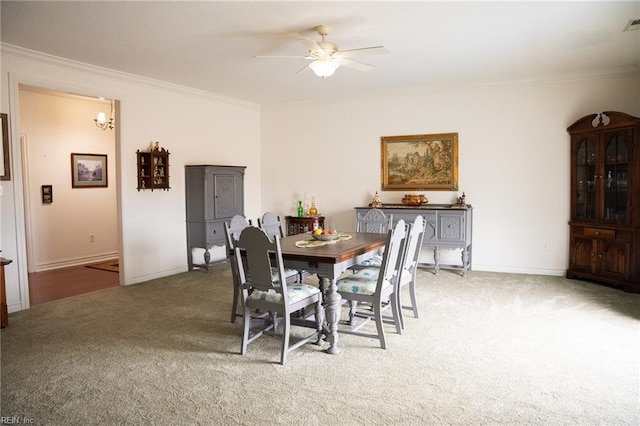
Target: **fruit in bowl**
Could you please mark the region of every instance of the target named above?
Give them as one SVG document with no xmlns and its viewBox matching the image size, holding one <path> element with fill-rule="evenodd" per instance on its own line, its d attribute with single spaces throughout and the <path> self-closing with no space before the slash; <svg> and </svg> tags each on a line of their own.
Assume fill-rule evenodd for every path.
<svg viewBox="0 0 640 426">
<path fill-rule="evenodd" d="M 420 205 L 428 203 L 428 199 L 425 195 L 417 194 L 405 194 L 405 195 L 401 201 L 403 204 L 411 206 L 420 206 Z"/>
<path fill-rule="evenodd" d="M 311 232 L 312 237 L 317 240 L 324 241 L 328 241 L 337 239 L 340 235 L 336 229 L 332 230 L 326 229 L 318 228 Z"/>
</svg>

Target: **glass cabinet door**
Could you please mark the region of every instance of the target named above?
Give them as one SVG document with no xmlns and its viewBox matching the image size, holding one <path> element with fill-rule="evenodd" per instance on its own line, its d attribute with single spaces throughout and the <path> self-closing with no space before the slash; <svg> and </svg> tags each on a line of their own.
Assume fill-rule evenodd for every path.
<svg viewBox="0 0 640 426">
<path fill-rule="evenodd" d="M 628 144 L 631 139 L 631 135 L 629 131 L 610 132 L 604 135 L 604 173 L 603 177 L 604 183 L 604 214 L 603 219 L 608 222 L 625 223 L 627 220 L 627 201 L 628 197 L 627 184 L 628 162 L 629 155 Z"/>
<path fill-rule="evenodd" d="M 577 186 L 575 195 L 575 217 L 578 219 L 596 219 L 596 192 L 598 153 L 596 140 L 591 136 L 581 136 L 576 142 L 575 154 L 576 156 L 576 174 L 575 181 Z"/>
</svg>

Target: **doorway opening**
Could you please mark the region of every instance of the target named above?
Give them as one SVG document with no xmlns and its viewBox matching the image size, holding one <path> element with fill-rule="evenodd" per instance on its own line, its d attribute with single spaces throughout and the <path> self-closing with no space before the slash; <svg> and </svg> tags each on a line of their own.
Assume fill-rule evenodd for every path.
<svg viewBox="0 0 640 426">
<path fill-rule="evenodd" d="M 97 127 L 94 119 L 99 112 L 109 111 L 113 101 L 20 84 L 18 88 L 19 105 L 20 153 L 23 189 L 29 301 L 33 305 L 119 285 L 121 273 L 85 267 L 98 262 L 119 261 L 120 233 L 118 224 L 116 134 L 113 129 Z M 79 170 L 88 172 L 81 179 L 94 179 L 100 184 L 78 185 Z M 76 158 L 81 158 L 84 162 L 73 165 Z"/>
</svg>

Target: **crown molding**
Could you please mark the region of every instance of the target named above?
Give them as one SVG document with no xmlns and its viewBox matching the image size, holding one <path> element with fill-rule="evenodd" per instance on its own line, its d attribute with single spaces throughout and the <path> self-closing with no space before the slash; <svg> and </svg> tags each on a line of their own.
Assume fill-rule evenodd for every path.
<svg viewBox="0 0 640 426">
<path fill-rule="evenodd" d="M 276 108 L 298 105 L 318 104 L 318 101 L 307 100 L 267 104 L 262 105 L 257 103 L 230 97 L 189 87 L 85 63 L 40 52 L 5 43 L 0 42 L 0 53 L 4 56 L 12 56 L 16 58 L 63 67 L 77 71 L 88 72 L 110 78 L 118 79 L 138 84 L 143 84 L 166 90 L 175 91 L 257 109 L 264 107 Z M 352 95 L 347 98 L 338 98 L 320 102 L 322 104 L 338 103 L 376 98 L 412 95 L 418 95 L 436 90 L 464 89 L 475 88 L 496 88 L 514 86 L 530 86 L 552 84 L 563 82 L 617 78 L 640 76 L 640 65 L 620 68 L 587 71 L 550 76 L 539 78 L 525 78 L 517 80 L 499 80 L 471 81 L 401 88 L 400 89 L 363 92 L 359 95 Z"/>
<path fill-rule="evenodd" d="M 263 108 L 274 109 L 299 105 L 335 104 L 349 102 L 356 100 L 370 100 L 396 97 L 401 96 L 419 96 L 437 91 L 450 90 L 464 90 L 486 88 L 498 88 L 518 87 L 537 86 L 580 81 L 609 79 L 633 77 L 640 77 L 640 66 L 629 66 L 619 68 L 552 75 L 539 78 L 528 78 L 508 80 L 474 80 L 418 86 L 410 86 L 388 90 L 370 91 L 355 95 L 323 101 L 304 100 L 269 104 L 264 104 Z"/>
<path fill-rule="evenodd" d="M 251 108 L 261 108 L 260 104 L 240 99 L 225 96 L 210 92 L 137 75 L 102 67 L 44 53 L 5 43 L 0 42 L 0 54 L 3 56 L 9 56 L 19 59 L 40 63 L 44 63 L 77 71 L 86 72 L 99 75 L 104 77 L 122 80 L 132 83 L 145 85 L 166 90 L 174 91 L 207 98 Z"/>
</svg>

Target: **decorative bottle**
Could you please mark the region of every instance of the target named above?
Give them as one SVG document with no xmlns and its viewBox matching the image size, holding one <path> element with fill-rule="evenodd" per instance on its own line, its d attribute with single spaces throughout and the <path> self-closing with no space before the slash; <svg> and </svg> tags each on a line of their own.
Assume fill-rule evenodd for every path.
<svg viewBox="0 0 640 426">
<path fill-rule="evenodd" d="M 303 217 L 309 215 L 309 211 L 310 205 L 308 196 L 306 192 L 303 195 Z"/>
<path fill-rule="evenodd" d="M 311 205 L 308 211 L 309 216 L 314 217 L 318 215 L 318 211 L 316 206 L 315 205 L 315 199 L 313 196 L 311 203 Z"/>
<path fill-rule="evenodd" d="M 303 217 L 304 215 L 304 211 L 302 203 L 302 201 L 298 201 L 297 214 L 298 217 Z"/>
</svg>

